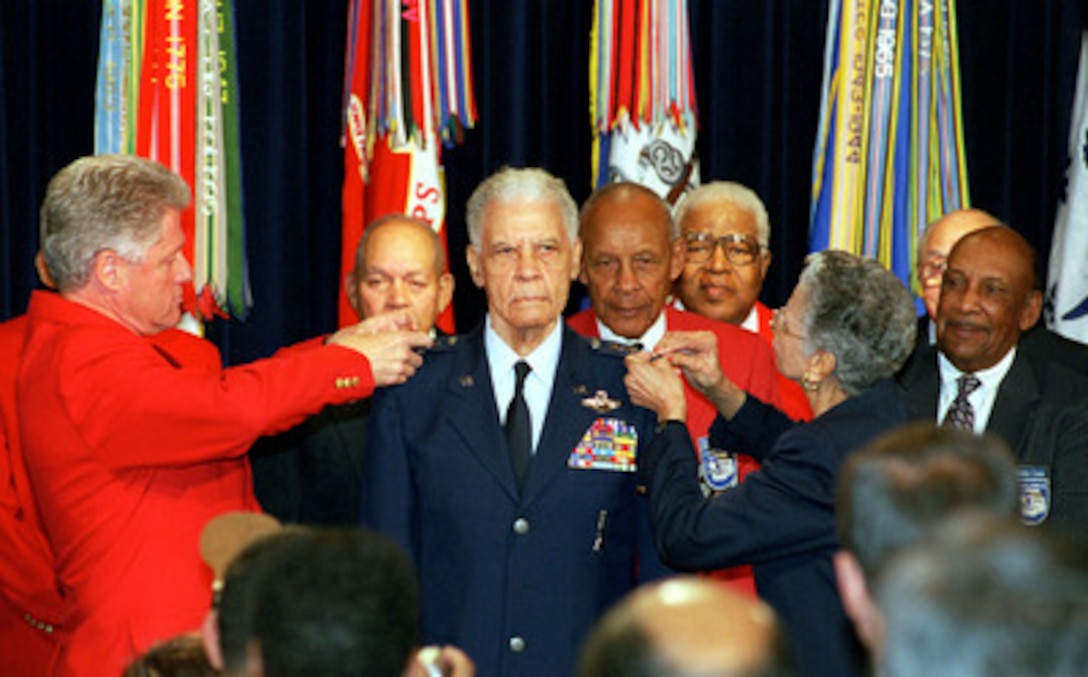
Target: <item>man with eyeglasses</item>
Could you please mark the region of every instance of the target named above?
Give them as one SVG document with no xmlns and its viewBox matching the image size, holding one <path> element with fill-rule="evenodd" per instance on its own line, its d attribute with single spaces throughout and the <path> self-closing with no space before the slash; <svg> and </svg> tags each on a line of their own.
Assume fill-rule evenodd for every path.
<svg viewBox="0 0 1088 677">
<path fill-rule="evenodd" d="M 709 318 L 735 325 L 759 335 L 770 345 L 772 339 L 770 309 L 758 300 L 772 258 L 769 248 L 770 226 L 766 208 L 755 192 L 736 182 L 718 181 L 702 185 L 686 195 L 676 208 L 674 219 L 680 230 L 685 260 L 675 290 L 682 308 Z M 778 374 L 782 410 L 795 420 L 811 420 L 811 409 L 799 385 Z"/>
<path fill-rule="evenodd" d="M 919 240 L 915 267 L 915 274 L 927 313 L 919 317 L 916 350 L 903 366 L 900 374 L 906 373 L 916 358 L 936 342 L 936 322 L 938 302 L 940 297 L 942 277 L 947 265 L 947 258 L 954 245 L 965 236 L 987 227 L 1006 224 L 984 210 L 971 208 L 952 211 L 930 223 Z M 1057 361 L 1072 370 L 1088 375 L 1088 347 L 1051 331 L 1040 323 L 1023 333 L 1020 339 L 1020 349 L 1042 359 Z"/>
</svg>

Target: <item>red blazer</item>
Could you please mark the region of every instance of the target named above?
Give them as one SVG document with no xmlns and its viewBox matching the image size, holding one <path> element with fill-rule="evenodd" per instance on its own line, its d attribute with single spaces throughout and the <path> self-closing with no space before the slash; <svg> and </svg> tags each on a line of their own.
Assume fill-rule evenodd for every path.
<svg viewBox="0 0 1088 677">
<path fill-rule="evenodd" d="M 724 374 L 748 393 L 775 406 L 780 404 L 777 373 L 774 366 L 774 358 L 767 344 L 757 336 L 736 326 L 710 319 L 698 314 L 680 310 L 667 306 L 665 310 L 667 331 L 713 331 L 717 337 L 720 363 Z M 705 442 L 711 425 L 717 415 L 716 408 L 708 399 L 685 382 L 685 395 L 687 403 L 687 424 L 694 448 L 701 449 L 700 440 Z M 754 579 L 749 566 L 741 566 L 714 572 L 714 578 L 728 581 L 736 587 L 755 595 Z M 568 325 L 582 336 L 599 337 L 596 315 L 591 308 L 567 318 Z M 737 454 L 737 476 L 739 482 L 760 465 L 748 455 Z"/>
<path fill-rule="evenodd" d="M 56 561 L 56 573 L 65 599 L 62 620 L 68 632 L 54 675 L 117 675 L 129 660 L 156 642 L 197 628 L 209 604 L 211 575 L 198 553 L 199 534 L 208 519 L 228 510 L 258 510 L 245 453 L 258 436 L 290 427 L 330 403 L 342 403 L 372 394 L 373 384 L 367 359 L 356 353 L 334 346 L 289 349 L 272 358 L 229 369 L 181 369 L 182 359 L 100 314 L 51 292 L 35 292 L 31 299 L 25 353 L 17 375 L 18 418 L 29 478 Z"/>
<path fill-rule="evenodd" d="M 810 421 L 812 417 L 811 406 L 800 384 L 786 377 L 776 370 L 781 398 L 779 409 L 785 413 L 792 419 L 798 421 Z M 773 333 L 770 326 L 772 311 L 761 302 L 757 302 L 755 306 L 759 323 L 759 334 L 770 346 L 773 341 Z"/>
</svg>

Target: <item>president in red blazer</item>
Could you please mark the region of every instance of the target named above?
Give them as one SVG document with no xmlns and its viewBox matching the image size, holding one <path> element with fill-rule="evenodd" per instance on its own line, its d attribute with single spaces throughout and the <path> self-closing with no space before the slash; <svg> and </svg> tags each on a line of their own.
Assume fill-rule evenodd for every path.
<svg viewBox="0 0 1088 677">
<path fill-rule="evenodd" d="M 568 318 L 569 326 L 583 336 L 602 338 L 628 344 L 636 343 L 644 350 L 651 350 L 667 331 L 709 331 L 716 334 L 722 368 L 734 382 L 753 396 L 776 407 L 780 405 L 778 377 L 770 347 L 756 335 L 734 326 L 667 306 L 669 292 L 684 263 L 683 242 L 676 237 L 667 205 L 649 189 L 633 183 L 612 183 L 596 191 L 582 208 L 580 227 L 583 251 L 580 280 L 586 285 L 593 307 Z M 711 459 L 706 456 L 708 431 L 718 411 L 711 402 L 686 383 L 687 423 L 693 444 L 702 456 L 704 484 L 707 490 L 722 491 L 734 486 L 759 464 L 749 456 L 724 452 Z M 754 595 L 755 587 L 750 568 L 745 566 L 717 572 L 716 576 Z"/>
<path fill-rule="evenodd" d="M 132 156 L 95 156 L 75 161 L 51 179 L 42 208 L 42 251 L 58 291 L 35 291 L 29 306 L 24 355 L 16 377 L 18 423 L 31 487 L 52 552 L 63 601 L 61 621 L 66 630 L 54 675 L 113 675 L 153 643 L 197 628 L 209 604 L 211 574 L 198 555 L 199 533 L 209 518 L 229 510 L 257 510 L 245 453 L 257 436 L 287 427 L 324 406 L 369 396 L 375 386 L 403 382 L 421 362 L 413 348 L 431 344 L 429 336 L 409 331 L 385 331 L 398 326 L 398 317 L 386 316 L 333 334 L 325 345 L 287 350 L 270 359 L 230 369 L 182 369 L 182 359 L 145 338 L 175 325 L 181 317 L 182 288 L 193 276 L 184 255 L 180 213 L 190 203 L 185 181 L 160 164 Z"/>
</svg>

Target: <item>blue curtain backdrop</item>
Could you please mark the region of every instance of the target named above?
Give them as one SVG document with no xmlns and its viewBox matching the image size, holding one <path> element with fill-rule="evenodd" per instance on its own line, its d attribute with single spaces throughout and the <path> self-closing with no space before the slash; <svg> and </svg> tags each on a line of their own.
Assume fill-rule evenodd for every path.
<svg viewBox="0 0 1088 677">
<path fill-rule="evenodd" d="M 334 328 L 338 285 L 339 198 L 342 164 L 338 140 L 346 0 L 237 0 L 237 16 L 245 202 L 255 306 L 248 321 L 213 322 L 208 331 L 232 364 L 268 355 L 280 346 Z M 807 248 L 811 155 L 817 120 L 826 17 L 825 3 L 808 0 L 691 0 L 692 30 L 701 123 L 699 146 L 704 180 L 723 178 L 741 181 L 762 194 L 772 219 L 774 264 L 763 294 L 766 303 L 781 304 L 794 283 Z M 1065 148 L 1080 32 L 1088 23 L 1086 0 L 958 0 L 960 57 L 972 202 L 1006 220 L 1024 234 L 1046 260 L 1066 160 Z M 576 199 L 583 200 L 589 192 L 588 43 L 592 4 L 589 0 L 473 0 L 473 52 L 481 125 L 466 134 L 464 145 L 446 151 L 451 261 L 459 284 L 455 299 L 459 328 L 468 328 L 482 317 L 482 299 L 466 276 L 463 206 L 474 185 L 501 165 L 540 165 L 565 178 Z M 37 246 L 37 211 L 48 177 L 74 158 L 92 152 L 93 98 L 100 4 L 86 0 L 3 0 L 0 13 L 0 320 L 22 312 L 36 281 L 31 261 Z"/>
</svg>

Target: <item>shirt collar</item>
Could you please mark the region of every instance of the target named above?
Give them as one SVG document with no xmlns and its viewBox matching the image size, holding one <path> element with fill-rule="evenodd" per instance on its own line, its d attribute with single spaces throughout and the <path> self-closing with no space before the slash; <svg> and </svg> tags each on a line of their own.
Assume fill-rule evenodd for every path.
<svg viewBox="0 0 1088 677">
<path fill-rule="evenodd" d="M 563 322 L 557 321 L 553 329 L 540 345 L 538 345 L 528 356 L 520 356 L 498 335 L 493 326 L 489 313 L 485 321 L 484 341 L 486 354 L 493 379 L 505 378 L 508 373 L 512 379 L 513 367 L 518 361 L 525 360 L 532 368 L 531 375 L 540 378 L 549 389 L 554 379 L 561 351 Z"/>
<path fill-rule="evenodd" d="M 984 388 L 993 388 L 1000 384 L 1007 374 L 1015 358 L 1017 350 L 1014 345 L 999 362 L 989 368 L 971 373 L 979 380 Z M 938 351 L 938 363 L 942 388 L 956 388 L 956 382 L 959 377 L 967 373 L 958 370 L 942 352 Z"/>
<path fill-rule="evenodd" d="M 664 308 L 652 325 L 639 337 L 634 339 L 617 335 L 598 318 L 596 319 L 599 335 L 601 339 L 626 345 L 639 344 L 642 350 L 651 351 L 663 337 L 667 328 Z"/>
</svg>

